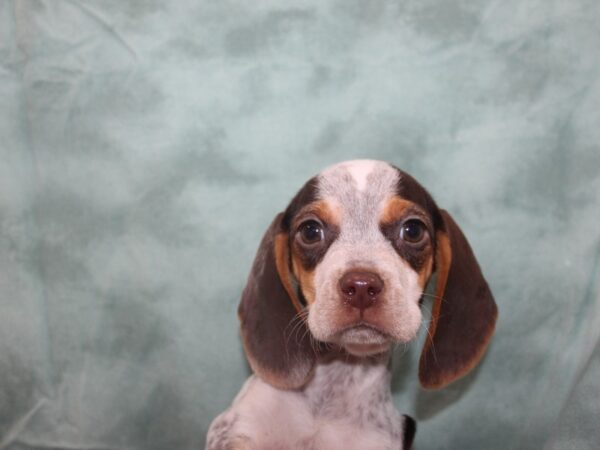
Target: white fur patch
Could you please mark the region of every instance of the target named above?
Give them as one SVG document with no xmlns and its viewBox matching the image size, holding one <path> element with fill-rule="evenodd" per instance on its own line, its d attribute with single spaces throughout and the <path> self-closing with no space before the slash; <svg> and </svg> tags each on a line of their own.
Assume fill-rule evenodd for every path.
<svg viewBox="0 0 600 450">
<path fill-rule="evenodd" d="M 358 191 L 364 191 L 367 185 L 367 177 L 372 171 L 375 165 L 376 161 L 366 160 L 357 160 L 348 164 L 347 168 L 350 173 L 356 182 Z"/>
<path fill-rule="evenodd" d="M 356 189 L 363 192 L 368 185 L 367 181 L 369 174 L 379 165 L 386 165 L 388 164 L 375 160 L 361 159 L 359 160 L 352 160 L 337 164 L 329 167 L 322 172 L 323 177 L 327 177 L 327 175 L 342 169 L 348 172 L 356 184 Z"/>
</svg>

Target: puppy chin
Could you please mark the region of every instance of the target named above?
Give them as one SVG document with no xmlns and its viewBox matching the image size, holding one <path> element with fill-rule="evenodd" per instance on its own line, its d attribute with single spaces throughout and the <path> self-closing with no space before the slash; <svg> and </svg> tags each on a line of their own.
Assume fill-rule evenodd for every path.
<svg viewBox="0 0 600 450">
<path fill-rule="evenodd" d="M 364 326 L 358 326 L 346 330 L 340 333 L 338 340 L 340 345 L 350 354 L 359 357 L 365 357 L 380 354 L 388 351 L 391 345 L 391 341 L 386 335 L 379 331 L 370 327 Z"/>
<path fill-rule="evenodd" d="M 384 344 L 343 344 L 344 349 L 350 354 L 354 356 L 361 357 L 365 357 L 377 355 L 388 351 L 390 347 L 391 343 L 386 343 Z"/>
</svg>

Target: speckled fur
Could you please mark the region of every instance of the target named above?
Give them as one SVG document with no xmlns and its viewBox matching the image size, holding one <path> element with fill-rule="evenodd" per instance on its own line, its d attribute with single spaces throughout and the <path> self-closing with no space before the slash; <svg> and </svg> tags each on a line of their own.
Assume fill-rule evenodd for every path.
<svg viewBox="0 0 600 450">
<path fill-rule="evenodd" d="M 234 448 L 270 450 L 290 449 L 341 450 L 403 450 L 404 429 L 410 419 L 399 414 L 394 407 L 390 390 L 390 373 L 388 369 L 387 355 L 381 355 L 375 359 L 361 359 L 340 355 L 319 361 L 313 378 L 304 389 L 293 391 L 278 390 L 255 376 L 250 377 L 230 408 L 219 416 L 212 424 L 208 437 L 208 450 L 220 450 Z M 239 439 L 248 439 L 245 444 Z"/>
</svg>

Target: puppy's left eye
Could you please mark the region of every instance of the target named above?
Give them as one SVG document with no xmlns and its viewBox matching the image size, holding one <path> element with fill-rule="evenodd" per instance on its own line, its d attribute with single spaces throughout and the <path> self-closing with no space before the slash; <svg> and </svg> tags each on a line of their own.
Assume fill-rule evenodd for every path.
<svg viewBox="0 0 600 450">
<path fill-rule="evenodd" d="M 310 245 L 315 244 L 319 242 L 324 239 L 324 232 L 323 228 L 321 224 L 314 220 L 310 220 L 305 222 L 300 226 L 299 231 L 300 236 L 301 240 L 304 244 Z"/>
<path fill-rule="evenodd" d="M 421 243 L 425 239 L 427 234 L 426 229 L 424 223 L 417 219 L 410 219 L 403 223 L 400 229 L 400 238 L 405 241 L 409 243 L 414 244 Z"/>
</svg>

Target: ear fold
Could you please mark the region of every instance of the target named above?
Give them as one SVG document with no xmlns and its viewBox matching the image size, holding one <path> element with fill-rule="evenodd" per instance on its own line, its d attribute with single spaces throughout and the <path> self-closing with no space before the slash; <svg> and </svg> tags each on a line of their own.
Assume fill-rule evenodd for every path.
<svg viewBox="0 0 600 450">
<path fill-rule="evenodd" d="M 303 320 L 295 316 L 300 309 L 300 304 L 292 287 L 289 270 L 288 236 L 281 226 L 283 214 L 279 213 L 275 218 L 263 237 L 253 264 L 238 310 L 244 347 L 250 366 L 259 377 L 278 388 L 289 389 L 301 387 L 311 374 L 315 362 L 316 354 L 311 345 L 309 333 Z"/>
<path fill-rule="evenodd" d="M 437 249 L 436 253 L 437 283 L 429 333 L 420 358 L 419 377 L 424 388 L 441 388 L 469 372 L 481 359 L 493 334 L 497 317 L 497 308 L 491 292 L 468 242 L 458 226 L 446 211 L 440 210 L 443 221 L 443 229 L 437 232 Z"/>
</svg>

